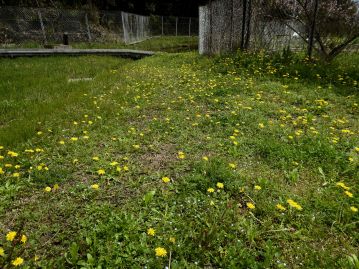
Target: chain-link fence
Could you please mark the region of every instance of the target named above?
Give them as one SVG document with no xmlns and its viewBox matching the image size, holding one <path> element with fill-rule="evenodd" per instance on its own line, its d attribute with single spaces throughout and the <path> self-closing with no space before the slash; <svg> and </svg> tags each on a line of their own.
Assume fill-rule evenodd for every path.
<svg viewBox="0 0 359 269">
<path fill-rule="evenodd" d="M 200 53 L 211 54 L 226 53 L 239 48 L 243 50 L 258 50 L 273 51 L 290 50 L 294 51 L 307 50 L 309 56 L 313 51 L 329 59 L 344 49 L 348 51 L 357 51 L 359 40 L 359 8 L 351 1 L 344 1 L 328 0 L 324 1 L 314 0 L 212 0 L 200 8 L 199 16 L 200 20 L 199 48 Z"/>
<path fill-rule="evenodd" d="M 137 42 L 153 36 L 167 35 L 172 36 L 198 36 L 198 18 L 171 17 L 165 16 L 142 16 L 119 11 L 100 11 L 96 10 L 90 11 L 41 8 L 0 7 L 0 44 L 19 44 L 27 42 L 48 43 L 61 43 L 64 33 L 68 34 L 70 42 Z"/>
</svg>

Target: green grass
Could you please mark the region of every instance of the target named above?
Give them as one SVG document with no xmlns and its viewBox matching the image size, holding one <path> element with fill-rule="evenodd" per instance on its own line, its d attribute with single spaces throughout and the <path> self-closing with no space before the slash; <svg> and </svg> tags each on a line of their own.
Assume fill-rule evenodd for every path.
<svg viewBox="0 0 359 269">
<path fill-rule="evenodd" d="M 170 264 L 172 268 L 357 268 L 359 212 L 353 212 L 359 207 L 358 184 L 359 145 L 358 96 L 358 55 L 343 56 L 330 65 L 308 63 L 295 55 L 289 57 L 242 54 L 211 58 L 199 56 L 195 53 L 160 54 L 137 61 L 105 57 L 0 59 L 0 147 L 0 166 L 3 172 L 0 176 L 0 244 L 5 253 L 0 259 L 0 268 L 11 268 L 10 263 L 17 257 L 22 257 L 27 268 L 163 268 Z M 168 252 L 164 257 L 156 257 L 155 250 L 160 246 Z M 12 242 L 5 240 L 9 231 L 17 231 L 18 235 Z M 25 244 L 19 242 L 22 233 L 29 237 Z M 93 78 L 88 81 L 68 81 L 75 78 Z M 154 235 L 147 234 L 150 227 L 156 231 Z M 171 182 L 164 183 L 163 177 L 168 177 Z M 278 204 L 284 207 L 284 211 L 277 208 Z M 289 205 L 289 198 L 296 202 Z"/>
<path fill-rule="evenodd" d="M 105 44 L 97 43 L 90 44 L 88 43 L 76 43 L 72 46 L 75 48 L 121 48 L 141 50 L 157 51 L 170 52 L 181 52 L 197 50 L 198 46 L 198 37 L 192 36 L 191 37 L 185 36 L 165 36 L 161 37 L 154 37 L 138 43 L 128 45 L 119 43 L 103 43 Z"/>
<path fill-rule="evenodd" d="M 111 43 L 107 42 L 106 43 L 94 42 L 90 43 L 86 42 L 70 42 L 71 47 L 79 49 L 100 49 L 98 48 L 107 49 L 129 49 L 146 50 L 153 51 L 176 52 L 183 52 L 197 50 L 198 46 L 198 37 L 194 36 L 157 36 L 159 37 L 154 37 L 135 44 L 131 44 L 127 45 L 121 42 L 115 42 Z M 16 44 L 15 47 L 22 48 L 40 48 L 44 47 L 40 44 L 35 42 L 28 42 L 20 44 Z"/>
</svg>

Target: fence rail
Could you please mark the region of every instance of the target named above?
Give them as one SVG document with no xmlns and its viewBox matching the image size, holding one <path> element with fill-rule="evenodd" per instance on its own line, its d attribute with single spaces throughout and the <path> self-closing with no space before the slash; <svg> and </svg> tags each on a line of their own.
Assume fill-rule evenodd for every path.
<svg viewBox="0 0 359 269">
<path fill-rule="evenodd" d="M 0 44 L 32 42 L 51 43 L 60 43 L 62 40 L 63 33 L 67 33 L 71 42 L 135 42 L 153 36 L 165 35 L 178 36 L 182 35 L 193 36 L 198 35 L 198 18 L 173 17 L 165 16 L 142 16 L 119 11 L 95 11 L 40 8 L 0 7 Z"/>
</svg>

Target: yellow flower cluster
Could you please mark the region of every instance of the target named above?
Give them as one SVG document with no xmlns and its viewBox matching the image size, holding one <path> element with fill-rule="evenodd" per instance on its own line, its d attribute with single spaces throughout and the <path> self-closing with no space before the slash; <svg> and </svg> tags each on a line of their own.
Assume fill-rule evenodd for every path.
<svg viewBox="0 0 359 269">
<path fill-rule="evenodd" d="M 279 204 L 278 205 L 277 203 L 276 208 L 281 211 L 286 211 L 286 209 L 283 205 Z"/>
<path fill-rule="evenodd" d="M 155 229 L 154 228 L 150 228 L 147 230 L 147 234 L 151 236 L 154 236 L 155 234 Z"/>
<path fill-rule="evenodd" d="M 12 261 L 12 265 L 14 265 L 16 267 L 22 265 L 24 263 L 24 259 L 20 257 L 17 257 L 16 259 Z"/>
<path fill-rule="evenodd" d="M 167 250 L 165 248 L 161 247 L 157 247 L 156 249 L 155 247 L 155 255 L 158 257 L 165 257 L 167 254 Z"/>
<path fill-rule="evenodd" d="M 291 199 L 288 199 L 287 202 L 290 206 L 298 210 L 302 210 L 303 209 L 302 206 L 301 207 L 298 203 Z"/>
<path fill-rule="evenodd" d="M 180 151 L 178 153 L 178 158 L 180 159 L 184 159 L 186 156 L 184 152 Z"/>
<path fill-rule="evenodd" d="M 165 183 L 169 183 L 170 182 L 170 178 L 168 177 L 162 177 L 162 181 Z"/>
</svg>

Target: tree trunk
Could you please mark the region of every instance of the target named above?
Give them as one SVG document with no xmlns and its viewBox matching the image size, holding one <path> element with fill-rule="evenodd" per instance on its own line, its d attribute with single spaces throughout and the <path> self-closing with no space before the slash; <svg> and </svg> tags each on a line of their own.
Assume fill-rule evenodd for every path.
<svg viewBox="0 0 359 269">
<path fill-rule="evenodd" d="M 247 6 L 247 0 L 243 0 L 243 4 L 242 17 L 242 25 L 241 42 L 241 47 L 240 45 L 241 50 L 244 50 L 245 46 L 245 40 L 246 26 L 246 22 Z"/>
<path fill-rule="evenodd" d="M 245 49 L 249 49 L 250 38 L 251 34 L 251 29 L 252 11 L 252 0 L 248 0 L 247 15 L 248 13 L 246 20 L 247 20 L 246 25 L 246 37 L 244 47 Z"/>
<path fill-rule="evenodd" d="M 345 42 L 339 45 L 330 51 L 330 53 L 326 56 L 325 60 L 329 62 L 331 61 L 337 56 L 351 43 L 358 38 L 359 38 L 359 33 L 349 39 Z"/>
<path fill-rule="evenodd" d="M 313 50 L 314 42 L 314 37 L 316 22 L 316 20 L 318 13 L 319 0 L 315 0 L 313 15 L 313 16 L 309 31 L 308 50 L 308 56 L 311 60 Z"/>
</svg>

